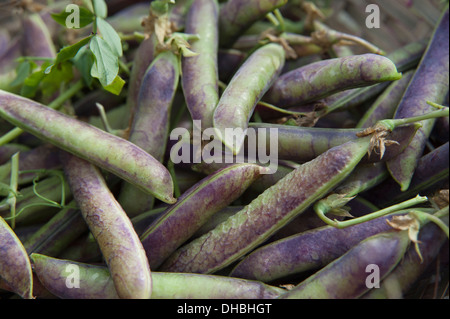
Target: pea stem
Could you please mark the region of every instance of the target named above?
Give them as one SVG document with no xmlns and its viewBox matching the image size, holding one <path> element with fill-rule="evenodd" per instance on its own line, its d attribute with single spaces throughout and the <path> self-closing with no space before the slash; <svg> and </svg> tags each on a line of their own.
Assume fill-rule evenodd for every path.
<svg viewBox="0 0 450 319">
<path fill-rule="evenodd" d="M 416 211 L 412 212 L 421 222 L 421 224 L 425 224 L 428 220 L 434 223 L 446 234 L 447 238 L 449 238 L 449 228 L 444 221 L 441 220 L 441 218 L 449 214 L 449 206 L 447 206 L 432 214 L 431 214 L 424 212 Z"/>
<path fill-rule="evenodd" d="M 450 108 L 446 107 L 436 111 L 432 111 L 422 115 L 405 118 L 393 119 L 388 119 L 382 120 L 378 123 L 385 126 L 392 131 L 395 128 L 402 125 L 408 124 L 430 119 L 449 116 L 449 109 Z"/>
<path fill-rule="evenodd" d="M 15 153 L 11 158 L 11 166 L 10 189 L 10 194 L 9 192 L 7 203 L 8 203 L 10 207 L 11 219 L 11 228 L 14 229 L 15 227 L 16 205 L 16 200 L 18 184 L 19 166 L 19 153 Z"/>
<path fill-rule="evenodd" d="M 80 80 L 77 82 L 66 91 L 60 95 L 47 106 L 50 108 L 55 109 L 59 109 L 63 104 L 63 103 L 69 99 L 81 90 L 84 86 L 83 80 Z M 0 137 L 0 146 L 4 145 L 10 142 L 21 135 L 24 131 L 17 127 Z"/>
<path fill-rule="evenodd" d="M 365 222 L 394 212 L 403 209 L 428 201 L 428 197 L 417 195 L 416 197 L 380 210 L 363 216 L 344 221 L 332 220 L 325 215 L 329 210 L 331 208 L 322 201 L 317 202 L 314 206 L 314 209 L 318 216 L 326 223 L 337 228 L 344 228 Z"/>
</svg>

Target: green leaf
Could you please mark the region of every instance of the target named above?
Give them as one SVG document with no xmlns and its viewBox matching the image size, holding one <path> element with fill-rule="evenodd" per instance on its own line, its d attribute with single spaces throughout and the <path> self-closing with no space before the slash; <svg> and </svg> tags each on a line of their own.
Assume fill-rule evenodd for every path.
<svg viewBox="0 0 450 319">
<path fill-rule="evenodd" d="M 104 89 L 116 95 L 119 95 L 125 83 L 125 82 L 118 74 L 111 84 L 104 86 Z"/>
<path fill-rule="evenodd" d="M 92 52 L 86 47 L 82 47 L 78 52 L 74 58 L 73 61 L 76 68 L 77 68 L 81 75 L 85 83 L 88 87 L 91 87 L 92 81 L 93 79 L 91 75 L 91 70 L 94 63 L 95 59 Z"/>
<path fill-rule="evenodd" d="M 118 57 L 116 56 L 107 42 L 98 36 L 94 36 L 91 40 L 90 44 L 90 48 L 95 57 L 95 61 L 92 67 L 91 71 L 91 75 L 96 78 L 98 78 L 103 87 L 110 85 L 115 79 L 118 74 L 119 68 Z"/>
<path fill-rule="evenodd" d="M 43 78 L 41 82 L 42 93 L 47 96 L 51 95 L 60 89 L 62 83 L 66 83 L 70 82 L 73 78 L 73 71 L 72 64 L 68 60 L 63 62 L 59 63 L 52 68 L 50 73 L 46 74 Z"/>
<path fill-rule="evenodd" d="M 16 69 L 16 77 L 13 82 L 11 82 L 10 86 L 13 87 L 18 86 L 23 84 L 25 80 L 37 66 L 35 62 L 29 60 L 25 60 L 18 65 Z"/>
<path fill-rule="evenodd" d="M 108 22 L 103 19 L 99 17 L 96 18 L 97 24 L 97 26 L 100 32 L 102 37 L 109 45 L 113 51 L 118 57 L 122 56 L 123 53 L 122 49 L 122 45 L 120 37 L 114 29 Z"/>
<path fill-rule="evenodd" d="M 45 75 L 44 70 L 51 64 L 48 62 L 44 62 L 41 67 L 41 69 L 39 69 L 34 72 L 27 77 L 24 81 L 23 85 L 21 89 L 20 95 L 27 98 L 31 98 L 35 96 L 39 88 L 39 84 L 40 84 Z"/>
<path fill-rule="evenodd" d="M 64 10 L 59 13 L 52 13 L 51 15 L 54 20 L 58 23 L 68 28 L 72 28 L 77 29 L 82 28 L 92 23 L 95 17 L 93 13 L 87 9 L 73 4 L 67 6 L 65 10 Z"/>
<path fill-rule="evenodd" d="M 92 0 L 93 8 L 94 8 L 94 12 L 97 17 L 106 18 L 107 16 L 107 5 L 105 1 L 103 0 Z"/>
<path fill-rule="evenodd" d="M 79 51 L 83 46 L 87 45 L 92 37 L 92 35 L 91 35 L 72 45 L 62 48 L 58 53 L 56 57 L 55 63 L 45 70 L 46 73 L 50 73 L 54 65 L 57 65 L 64 62 L 69 60 L 75 57 Z"/>
</svg>

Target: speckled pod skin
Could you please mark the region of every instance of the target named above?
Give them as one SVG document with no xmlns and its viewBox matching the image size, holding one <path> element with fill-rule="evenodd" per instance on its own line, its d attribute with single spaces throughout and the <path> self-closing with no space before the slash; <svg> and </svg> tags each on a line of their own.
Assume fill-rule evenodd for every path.
<svg viewBox="0 0 450 319">
<path fill-rule="evenodd" d="M 135 56 L 131 70 L 127 98 L 127 107 L 130 113 L 128 118 L 124 119 L 124 123 L 125 127 L 132 124 L 134 113 L 137 107 L 137 102 L 139 94 L 140 89 L 142 84 L 142 80 L 147 69 L 153 60 L 155 55 L 155 50 L 156 42 L 155 35 L 143 40 L 140 44 L 136 51 Z"/>
<path fill-rule="evenodd" d="M 221 276 L 193 274 L 152 272 L 154 290 L 150 299 L 273 299 L 281 295 L 285 291 L 280 288 L 263 284 L 259 282 Z M 32 254 L 31 257 L 40 282 L 55 295 L 63 299 L 117 299 L 118 297 L 107 267 L 98 266 L 50 257 L 38 254 Z M 78 267 L 80 276 L 79 288 L 67 288 L 66 283 L 70 278 L 71 272 L 66 270 L 74 266 Z"/>
<path fill-rule="evenodd" d="M 9 143 L 4 145 L 0 146 L 0 165 L 2 165 L 8 162 L 15 153 L 20 152 L 26 152 L 30 150 L 30 148 L 29 147 L 25 145 L 12 143 Z"/>
<path fill-rule="evenodd" d="M 13 231 L 3 218 L 0 217 L 0 240 L 1 244 L 0 253 L 0 276 L 6 283 L 10 290 L 16 293 L 24 299 L 32 299 L 33 286 L 31 265 L 26 251 L 22 244 Z"/>
<path fill-rule="evenodd" d="M 412 80 L 411 81 L 395 113 L 395 118 L 402 118 L 416 116 L 430 112 L 435 109 L 426 103 L 429 101 L 439 104 L 443 103 L 448 91 L 449 83 L 449 15 L 448 6 L 445 12 L 442 16 L 436 28 L 433 36 Z M 408 147 L 397 157 L 388 163 L 388 169 L 393 177 L 399 184 L 404 192 L 408 188 L 418 161 L 421 157 L 427 141 L 436 120 L 431 118 L 430 120 L 421 121 L 422 126 L 418 131 Z"/>
<path fill-rule="evenodd" d="M 99 246 L 110 271 L 116 289 L 119 296 L 124 299 L 148 299 L 151 294 L 151 273 L 145 252 L 130 220 L 106 185 L 105 181 L 98 168 L 86 161 L 68 153 L 62 153 L 62 159 L 66 176 L 82 215 Z"/>
<path fill-rule="evenodd" d="M 235 74 L 221 96 L 214 113 L 214 126 L 218 136 L 223 142 L 234 154 L 238 154 L 244 141 L 239 139 L 235 142 L 226 135 L 226 129 L 234 129 L 239 128 L 245 131 L 248 127 L 249 120 L 257 103 L 280 73 L 284 64 L 285 56 L 285 52 L 281 45 L 270 43 L 256 50 L 242 65 Z"/>
<path fill-rule="evenodd" d="M 54 110 L 48 108 L 34 101 L 9 93 L 0 90 L 0 116 L 4 118 L 13 124 L 43 140 L 55 145 L 60 148 L 77 156 L 83 158 L 104 169 L 118 176 L 167 203 L 173 203 L 177 200 L 173 196 L 173 183 L 169 172 L 158 160 L 134 144 L 128 141 Z"/>
<path fill-rule="evenodd" d="M 415 247 L 411 246 L 406 253 L 400 264 L 380 283 L 380 287 L 376 289 L 372 289 L 361 297 L 365 299 L 399 299 L 405 297 L 403 296 L 420 277 L 420 276 L 437 256 L 442 246 L 447 239 L 444 232 L 436 225 L 431 223 L 423 227 L 420 232 L 418 239 L 420 242 L 419 247 L 423 260 L 421 260 L 416 251 Z M 393 293 L 390 287 L 396 287 L 399 289 Z M 399 296 L 395 294 L 399 292 Z"/>
<path fill-rule="evenodd" d="M 171 52 L 165 52 L 159 54 L 150 65 L 143 77 L 133 121 L 128 140 L 143 149 L 161 163 L 163 162 L 167 139 L 169 132 L 169 123 L 173 100 L 178 84 L 179 75 L 177 57 Z M 118 201 L 130 217 L 151 209 L 153 207 L 154 197 L 147 194 L 130 183 L 124 183 L 118 197 Z"/>
<path fill-rule="evenodd" d="M 270 139 L 269 128 L 276 128 L 278 132 L 278 159 L 291 160 L 298 162 L 305 162 L 313 159 L 333 147 L 338 146 L 350 141 L 357 139 L 356 133 L 361 132 L 361 129 L 336 129 L 313 127 L 301 127 L 284 125 L 261 123 L 250 123 L 249 127 L 256 130 L 263 129 L 267 130 L 266 139 L 266 147 L 269 147 Z M 381 160 L 378 155 L 374 153 L 369 157 L 365 157 L 364 162 L 386 161 L 398 155 L 405 149 L 412 139 L 418 128 L 416 125 L 406 125 L 397 128 L 390 133 L 389 138 L 398 142 L 399 144 L 390 145 L 386 147 L 386 152 Z"/>
<path fill-rule="evenodd" d="M 228 0 L 220 9 L 219 21 L 220 39 L 220 43 L 221 47 L 230 47 L 239 36 L 255 22 L 264 18 L 269 13 L 279 7 L 287 3 L 287 0 Z"/>
<path fill-rule="evenodd" d="M 341 91 L 363 86 L 367 86 L 382 82 L 397 80 L 401 78 L 401 74 L 397 72 L 395 64 L 389 59 L 383 56 L 372 54 L 364 54 L 339 58 L 329 59 L 309 64 L 286 73 L 279 77 L 264 96 L 263 100 L 280 107 L 288 107 L 307 103 L 312 101 L 317 100 Z"/>
<path fill-rule="evenodd" d="M 230 276 L 268 282 L 282 278 L 287 276 L 321 268 L 344 254 L 350 249 L 361 241 L 376 234 L 392 229 L 386 222 L 387 217 L 385 216 L 373 220 L 343 229 L 339 229 L 331 226 L 325 226 L 317 228 L 284 238 L 277 241 L 261 247 L 254 251 L 246 257 L 231 271 Z"/>
<path fill-rule="evenodd" d="M 215 213 L 231 204 L 235 200 L 240 197 L 245 190 L 256 180 L 265 169 L 265 168 L 256 164 L 237 164 L 226 167 L 203 179 L 188 190 L 178 199 L 177 203 L 168 208 L 164 214 L 148 227 L 141 237 L 141 239 L 152 269 L 157 269 L 165 259 L 187 240 Z"/>
<path fill-rule="evenodd" d="M 377 121 L 385 119 L 389 119 L 394 117 L 395 111 L 402 98 L 403 95 L 408 85 L 414 74 L 415 70 L 411 70 L 405 73 L 404 72 L 401 79 L 390 84 L 374 102 L 371 107 L 367 110 L 356 126 L 358 128 L 366 128 L 375 125 Z"/>
<path fill-rule="evenodd" d="M 366 284 L 366 280 L 371 272 L 366 272 L 366 267 L 371 264 L 376 264 L 379 268 L 380 281 L 387 276 L 395 267 L 399 263 L 406 251 L 410 242 L 407 231 L 389 231 L 372 236 L 364 240 L 355 246 L 342 256 L 329 264 L 316 273 L 309 277 L 294 288 L 281 296 L 280 299 L 348 299 L 357 298 L 369 290 Z"/>
<path fill-rule="evenodd" d="M 22 22 L 23 32 L 22 49 L 25 56 L 33 56 L 55 58 L 56 56 L 56 51 L 49 31 L 39 14 L 35 13 L 27 15 L 23 18 Z"/>
<path fill-rule="evenodd" d="M 370 139 L 362 138 L 331 149 L 313 160 L 302 165 L 265 191 L 240 211 L 206 234 L 183 246 L 170 256 L 160 269 L 160 271 L 206 273 L 212 273 L 226 266 L 264 242 L 267 238 L 301 213 L 314 202 L 322 197 L 350 173 L 367 151 Z"/>
<path fill-rule="evenodd" d="M 195 0 L 192 4 L 186 18 L 185 32 L 189 34 L 198 34 L 200 38 L 191 42 L 191 50 L 198 54 L 195 56 L 182 58 L 182 85 L 187 107 L 193 120 L 202 120 L 201 124 L 203 128 L 208 128 L 213 127 L 213 117 L 214 111 L 219 99 L 218 82 L 218 6 L 217 0 Z"/>
</svg>

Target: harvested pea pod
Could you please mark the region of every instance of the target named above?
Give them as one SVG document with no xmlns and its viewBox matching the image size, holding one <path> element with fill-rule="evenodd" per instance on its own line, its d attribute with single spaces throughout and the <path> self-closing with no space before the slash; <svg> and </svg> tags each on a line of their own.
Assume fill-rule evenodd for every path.
<svg viewBox="0 0 450 319">
<path fill-rule="evenodd" d="M 280 73 L 284 64 L 285 56 L 285 52 L 281 45 L 270 43 L 256 50 L 244 63 L 235 74 L 220 98 L 214 113 L 214 127 L 218 136 L 223 142 L 234 154 L 238 154 L 244 142 L 246 132 L 249 120 L 257 103 Z"/>
<path fill-rule="evenodd" d="M 0 217 L 0 240 L 1 244 L 0 253 L 0 276 L 3 281 L 5 281 L 9 288 L 20 296 L 25 299 L 33 299 L 33 281 L 31 265 L 26 251 L 22 244 L 13 231 L 3 218 Z"/>
<path fill-rule="evenodd" d="M 51 143 L 62 149 L 91 162 L 96 165 L 118 176 L 167 203 L 173 203 L 177 201 L 173 196 L 173 183 L 170 173 L 159 161 L 136 145 L 128 141 L 54 110 L 34 101 L 0 90 L 0 116 L 17 126 L 43 140 Z"/>
<path fill-rule="evenodd" d="M 177 202 L 166 210 L 163 215 L 150 225 L 141 237 L 141 239 L 152 269 L 156 269 L 163 261 L 181 245 L 186 241 L 215 213 L 231 204 L 235 200 L 241 196 L 242 193 L 267 169 L 259 165 L 242 163 L 228 166 L 205 178 L 193 186 L 180 197 Z"/>
<path fill-rule="evenodd" d="M 213 114 L 219 99 L 218 82 L 218 4 L 216 0 L 194 0 L 186 17 L 185 32 L 191 34 L 198 34 L 199 39 L 192 41 L 190 49 L 198 55 L 182 58 L 182 86 L 187 106 L 193 120 L 200 120 L 202 127 L 207 128 L 213 127 Z"/>
<path fill-rule="evenodd" d="M 95 238 L 101 250 L 109 269 L 119 296 L 124 299 L 148 299 L 151 294 L 151 272 L 145 252 L 130 220 L 112 194 L 98 168 L 86 161 L 68 153 L 63 153 L 64 170 L 77 203 L 84 218 L 91 232 Z"/>
</svg>

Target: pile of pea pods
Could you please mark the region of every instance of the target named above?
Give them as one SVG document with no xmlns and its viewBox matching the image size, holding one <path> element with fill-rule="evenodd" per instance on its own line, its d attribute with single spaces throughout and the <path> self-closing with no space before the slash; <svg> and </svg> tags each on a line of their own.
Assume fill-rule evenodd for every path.
<svg viewBox="0 0 450 319">
<path fill-rule="evenodd" d="M 50 98 L 38 94 L 29 99 L 7 85 L 15 79 L 17 57 L 54 57 L 62 47 L 60 35 L 83 36 L 52 22 L 47 11 L 23 12 L 17 16 L 26 27 L 16 36 L 2 29 L 0 38 L 0 299 L 358 299 L 448 298 L 449 128 L 448 98 L 449 80 L 449 15 L 447 2 L 439 3 L 440 14 L 426 34 L 392 51 L 356 35 L 332 28 L 322 1 L 276 0 L 167 0 L 169 11 L 156 19 L 149 1 L 107 1 L 110 22 L 122 38 L 121 76 L 127 82 L 119 95 L 112 94 L 97 83 L 88 85 L 78 76 L 62 92 Z M 184 51 L 166 41 L 175 34 L 186 36 Z M 366 17 L 377 12 L 360 12 Z"/>
</svg>

